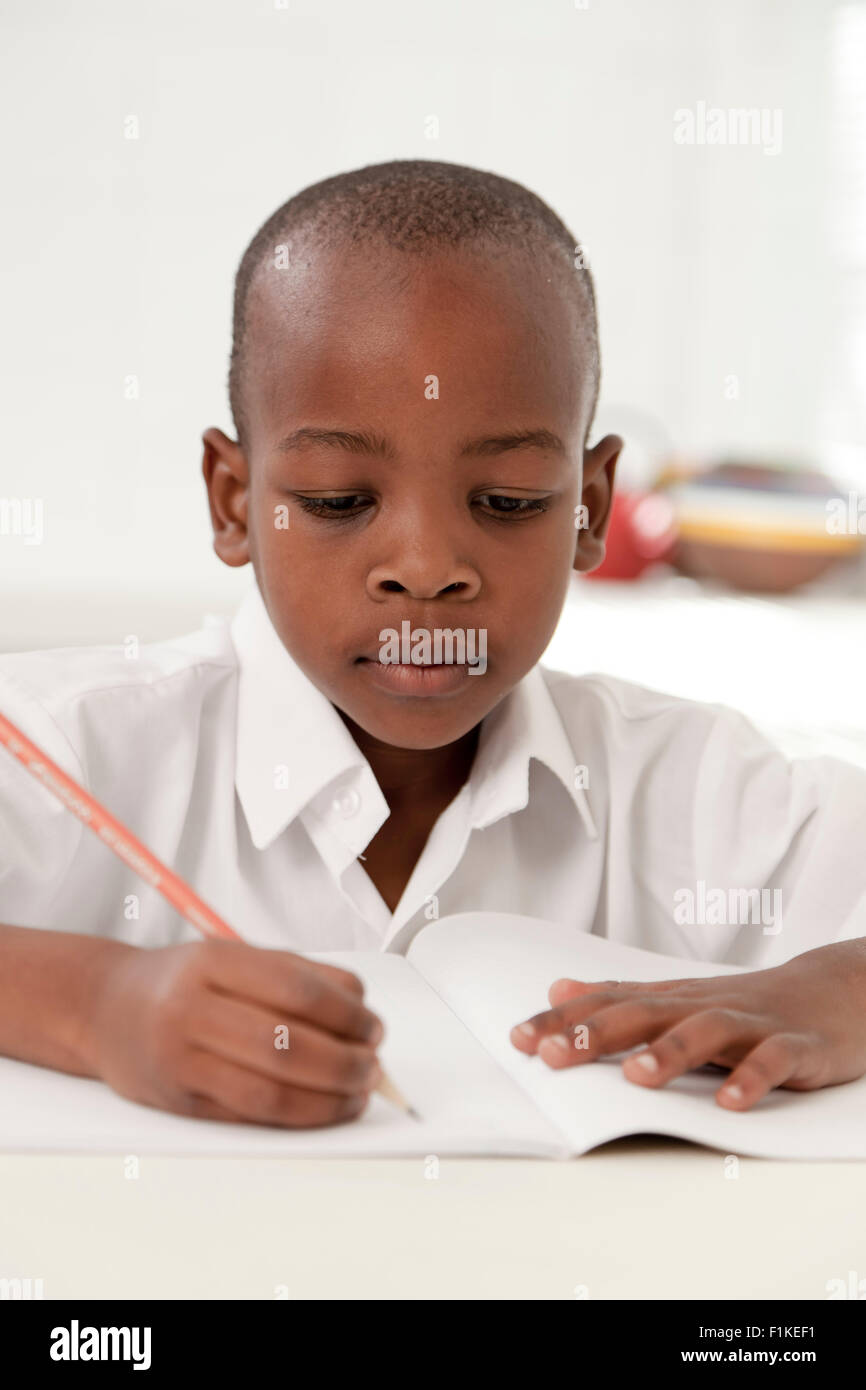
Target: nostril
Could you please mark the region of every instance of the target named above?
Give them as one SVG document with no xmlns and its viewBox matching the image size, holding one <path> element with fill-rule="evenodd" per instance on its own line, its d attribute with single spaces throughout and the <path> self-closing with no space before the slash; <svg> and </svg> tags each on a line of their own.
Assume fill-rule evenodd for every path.
<svg viewBox="0 0 866 1390">
<path fill-rule="evenodd" d="M 381 585 L 382 588 L 390 592 L 404 592 L 404 587 L 398 581 L 392 580 L 384 580 Z"/>
</svg>

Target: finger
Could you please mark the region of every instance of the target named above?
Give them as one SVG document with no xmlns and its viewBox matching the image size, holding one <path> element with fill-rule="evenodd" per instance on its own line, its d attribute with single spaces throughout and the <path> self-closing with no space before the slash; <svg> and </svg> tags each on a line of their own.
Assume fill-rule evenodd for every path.
<svg viewBox="0 0 866 1390">
<path fill-rule="evenodd" d="M 564 977 L 555 981 L 548 992 L 549 1003 L 557 1006 L 578 995 L 597 990 L 603 990 L 626 993 L 645 992 L 655 994 L 718 994 L 720 988 L 730 982 L 724 977 L 709 977 L 705 979 L 692 977 L 655 981 L 607 980 L 595 982 L 579 980 L 568 977 Z"/>
<path fill-rule="evenodd" d="M 520 1050 L 534 1055 L 542 1038 L 567 1031 L 571 1021 L 581 1021 L 597 1009 L 615 1001 L 612 990 L 593 990 L 574 999 L 559 1007 L 537 1014 L 513 1027 L 510 1034 L 511 1041 Z"/>
<path fill-rule="evenodd" d="M 775 1087 L 796 1081 L 798 1085 L 794 1089 L 812 1089 L 825 1083 L 822 1079 L 824 1069 L 819 1059 L 818 1044 L 803 1034 L 777 1033 L 764 1039 L 733 1069 L 725 1083 L 716 1093 L 716 1101 L 725 1108 L 742 1111 L 749 1109 Z"/>
<path fill-rule="evenodd" d="M 196 997 L 188 1016 L 188 1035 L 193 1045 L 207 1050 L 245 1068 L 275 1080 L 318 1091 L 349 1095 L 372 1089 L 381 1073 L 372 1047 L 334 1036 L 301 1020 L 281 1018 L 269 1010 L 261 1009 L 247 1000 L 206 990 Z"/>
<path fill-rule="evenodd" d="M 290 1128 L 322 1126 L 345 1122 L 358 1116 L 367 1105 L 367 1095 L 348 1096 L 303 1089 L 281 1083 L 209 1052 L 193 1049 L 185 1073 L 186 1093 L 174 1104 L 175 1112 L 197 1117 L 249 1122 Z"/>
<path fill-rule="evenodd" d="M 628 1080 L 650 1087 L 659 1087 L 690 1070 L 704 1065 L 724 1049 L 739 1045 L 748 1049 L 766 1035 L 767 1025 L 758 1016 L 727 1008 L 717 1007 L 693 1012 L 681 1019 L 655 1039 L 652 1045 L 623 1061 L 623 1072 Z"/>
<path fill-rule="evenodd" d="M 365 988 L 364 982 L 352 972 L 341 967 L 325 962 L 303 958 L 307 966 L 322 973 L 340 987 L 352 993 L 357 994 L 359 998 L 363 997 Z"/>
<path fill-rule="evenodd" d="M 520 1050 L 532 1054 L 536 1052 L 544 1038 L 564 1034 L 568 1037 L 573 1026 L 584 1022 L 600 1009 L 624 1001 L 624 992 L 618 993 L 613 989 L 587 993 L 575 998 L 556 1008 L 536 1015 L 513 1028 L 510 1035 L 512 1043 Z M 642 986 L 638 986 L 641 992 L 634 998 L 645 1000 L 649 1007 L 668 1010 L 670 1021 L 694 1009 L 694 1002 L 671 995 L 649 995 Z"/>
<path fill-rule="evenodd" d="M 558 1006 L 572 998 L 580 996 L 590 992 L 602 990 L 612 992 L 620 988 L 622 982 L 610 980 L 595 982 L 564 978 L 554 981 L 548 992 L 548 999 L 551 1005 Z"/>
<path fill-rule="evenodd" d="M 658 1000 L 640 999 L 614 1003 L 600 1009 L 583 1022 L 573 1023 L 565 1030 L 540 1039 L 537 1055 L 548 1065 L 558 1069 L 596 1060 L 603 1056 L 622 1051 L 655 1037 L 668 1027 L 672 1016 L 669 1006 Z"/>
<path fill-rule="evenodd" d="M 384 1035 L 384 1028 L 377 1016 L 364 1006 L 356 990 L 345 989 L 332 978 L 334 966 L 323 972 L 318 965 L 290 952 L 243 947 L 231 942 L 213 941 L 207 943 L 203 972 L 207 982 L 230 995 L 247 997 L 259 1006 L 272 1008 L 284 1019 L 302 1019 L 341 1036 L 377 1045 Z"/>
</svg>

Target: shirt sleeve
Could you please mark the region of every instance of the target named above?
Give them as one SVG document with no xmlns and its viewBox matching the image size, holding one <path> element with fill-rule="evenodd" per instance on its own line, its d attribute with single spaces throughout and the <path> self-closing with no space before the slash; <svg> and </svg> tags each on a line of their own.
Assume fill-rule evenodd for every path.
<svg viewBox="0 0 866 1390">
<path fill-rule="evenodd" d="M 788 759 L 740 713 L 715 706 L 716 714 L 697 765 L 692 816 L 694 880 L 680 896 L 678 906 L 682 916 L 691 909 L 695 921 L 687 925 L 707 958 L 758 968 L 777 964 L 816 947 L 866 935 L 866 770 L 832 757 Z"/>
<path fill-rule="evenodd" d="M 4 747 L 0 744 L 0 923 L 18 926 L 46 926 L 56 914 L 61 887 L 86 828 Z M 71 745 L 42 703 L 7 672 L 0 672 L 0 711 L 74 779 L 86 785 L 85 770 Z"/>
</svg>

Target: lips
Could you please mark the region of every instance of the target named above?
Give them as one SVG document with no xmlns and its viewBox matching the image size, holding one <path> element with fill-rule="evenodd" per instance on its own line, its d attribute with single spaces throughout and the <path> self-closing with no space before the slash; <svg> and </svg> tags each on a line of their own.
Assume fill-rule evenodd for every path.
<svg viewBox="0 0 866 1390">
<path fill-rule="evenodd" d="M 467 665 L 447 662 L 418 664 L 383 663 L 376 657 L 360 657 L 357 663 L 367 679 L 385 693 L 414 697 L 429 697 L 454 693 L 469 681 L 469 669 Z"/>
<path fill-rule="evenodd" d="M 438 662 L 411 662 L 407 663 L 389 662 L 382 662 L 377 652 L 371 655 L 363 655 L 355 658 L 356 664 L 366 662 L 383 666 L 394 665 L 408 667 L 415 669 L 429 669 L 433 667 L 459 665 L 466 666 L 466 662 L 461 663 L 444 661 Z"/>
</svg>

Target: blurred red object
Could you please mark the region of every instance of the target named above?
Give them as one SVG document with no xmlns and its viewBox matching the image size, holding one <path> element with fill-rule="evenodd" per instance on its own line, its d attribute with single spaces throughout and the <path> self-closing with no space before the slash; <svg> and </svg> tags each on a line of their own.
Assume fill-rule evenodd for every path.
<svg viewBox="0 0 866 1390">
<path fill-rule="evenodd" d="M 651 565 L 668 560 L 672 555 L 677 538 L 674 508 L 667 497 L 659 493 L 620 490 L 614 493 L 604 561 L 585 577 L 592 579 L 634 580 Z"/>
</svg>

